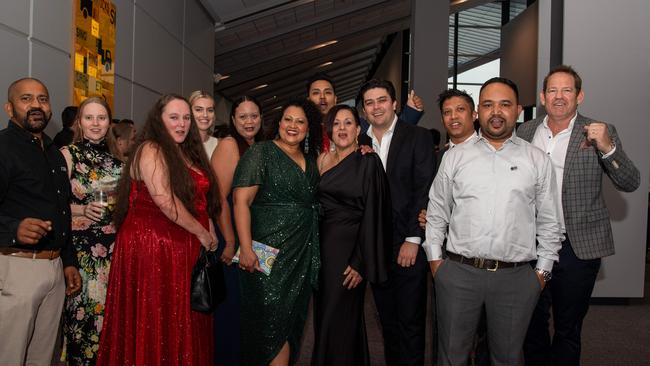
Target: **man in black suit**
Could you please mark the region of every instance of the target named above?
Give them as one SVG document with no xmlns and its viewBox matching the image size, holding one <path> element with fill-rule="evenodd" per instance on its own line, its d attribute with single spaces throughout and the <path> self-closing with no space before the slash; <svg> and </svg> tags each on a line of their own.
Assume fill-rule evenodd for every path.
<svg viewBox="0 0 650 366">
<path fill-rule="evenodd" d="M 418 226 L 418 214 L 427 204 L 428 191 L 435 174 L 435 159 L 431 135 L 426 129 L 405 123 L 396 116 L 395 111 L 397 105 L 394 86 L 389 81 L 373 79 L 362 85 L 359 96 L 370 127 L 366 133 L 359 136 L 359 143 L 371 146 L 380 157 L 388 175 L 393 207 L 393 259 L 389 274 L 389 280 L 383 284 L 374 286 L 373 290 L 383 330 L 385 354 L 387 365 L 423 365 L 424 359 L 427 279 L 428 268 L 425 255 L 420 245 L 425 232 Z"/>
<path fill-rule="evenodd" d="M 315 73 L 307 82 L 307 98 L 313 102 L 320 110 L 324 120 L 330 109 L 337 104 L 336 87 L 332 77 L 324 73 Z M 411 90 L 407 97 L 407 101 L 403 108 L 400 118 L 404 121 L 410 124 L 416 125 L 419 121 L 424 113 L 424 105 L 421 97 L 415 94 L 415 90 Z M 365 133 L 369 126 L 368 122 L 362 118 L 360 120 L 361 132 Z M 323 142 L 329 150 L 329 140 L 324 132 Z"/>
</svg>

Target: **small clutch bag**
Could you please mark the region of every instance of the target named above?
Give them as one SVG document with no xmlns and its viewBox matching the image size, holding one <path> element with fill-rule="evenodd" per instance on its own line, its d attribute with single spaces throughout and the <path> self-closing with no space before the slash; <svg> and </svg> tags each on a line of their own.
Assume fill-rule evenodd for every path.
<svg viewBox="0 0 650 366">
<path fill-rule="evenodd" d="M 199 257 L 193 268 L 192 273 L 190 293 L 190 299 L 191 309 L 198 312 L 207 313 L 212 313 L 217 307 L 221 303 L 225 300 L 226 294 L 226 288 L 222 264 L 214 251 L 207 251 L 202 247 Z"/>
<path fill-rule="evenodd" d="M 279 249 L 270 246 L 253 240 L 252 243 L 252 248 L 255 253 L 258 257 L 260 267 L 260 271 L 266 275 L 269 276 L 274 263 L 277 256 L 279 252 Z M 234 264 L 239 262 L 240 249 L 238 249 L 232 261 Z"/>
</svg>

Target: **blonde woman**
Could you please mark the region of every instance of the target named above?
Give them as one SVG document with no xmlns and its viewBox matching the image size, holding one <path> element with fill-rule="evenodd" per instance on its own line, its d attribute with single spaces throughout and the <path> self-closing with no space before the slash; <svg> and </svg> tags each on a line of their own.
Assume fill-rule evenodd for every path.
<svg viewBox="0 0 650 366">
<path fill-rule="evenodd" d="M 110 126 L 111 117 L 110 110 L 104 99 L 97 97 L 90 97 L 80 104 L 73 126 L 74 135 L 72 144 L 60 149 L 67 163 L 72 192 L 71 200 L 72 226 L 72 242 L 76 250 L 82 282 L 82 291 L 66 298 L 63 321 L 67 360 L 70 365 L 83 365 L 94 364 L 98 348 L 103 319 L 107 285 L 113 246 L 115 239 L 115 229 L 111 221 L 111 211 L 104 203 L 96 202 L 95 193 L 103 183 L 116 182 L 122 172 L 122 163 L 109 148 L 106 139 Z"/>
<path fill-rule="evenodd" d="M 217 138 L 211 136 L 215 121 L 215 99 L 207 92 L 199 90 L 190 93 L 189 100 L 191 107 L 191 111 L 199 131 L 200 137 L 208 157 L 208 160 L 210 160 L 219 142 Z"/>
</svg>

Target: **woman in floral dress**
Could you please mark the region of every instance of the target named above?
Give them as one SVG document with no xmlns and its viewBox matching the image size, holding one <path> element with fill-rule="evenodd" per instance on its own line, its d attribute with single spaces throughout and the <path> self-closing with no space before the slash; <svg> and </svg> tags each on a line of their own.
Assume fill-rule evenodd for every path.
<svg viewBox="0 0 650 366">
<path fill-rule="evenodd" d="M 79 268 L 83 283 L 82 291 L 66 298 L 63 327 L 65 339 L 65 355 L 70 365 L 94 365 L 98 348 L 104 313 L 104 307 L 112 250 L 115 237 L 115 230 L 111 220 L 110 207 L 106 203 L 96 202 L 95 193 L 101 188 L 105 189 L 116 182 L 121 172 L 123 163 L 115 157 L 115 146 L 109 147 L 105 138 L 110 126 L 111 117 L 109 107 L 102 98 L 92 97 L 81 103 L 73 128 L 75 132 L 73 143 L 61 150 L 66 160 L 72 188 L 71 210 L 72 216 L 72 241 L 77 253 Z"/>
</svg>

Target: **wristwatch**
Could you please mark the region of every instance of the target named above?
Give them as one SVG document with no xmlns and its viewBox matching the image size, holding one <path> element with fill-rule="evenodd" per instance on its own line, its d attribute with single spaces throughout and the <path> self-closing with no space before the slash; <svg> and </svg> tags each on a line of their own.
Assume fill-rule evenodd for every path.
<svg viewBox="0 0 650 366">
<path fill-rule="evenodd" d="M 552 276 L 552 272 L 539 268 L 535 268 L 535 272 L 541 275 L 545 283 L 546 283 L 551 280 Z"/>
</svg>

